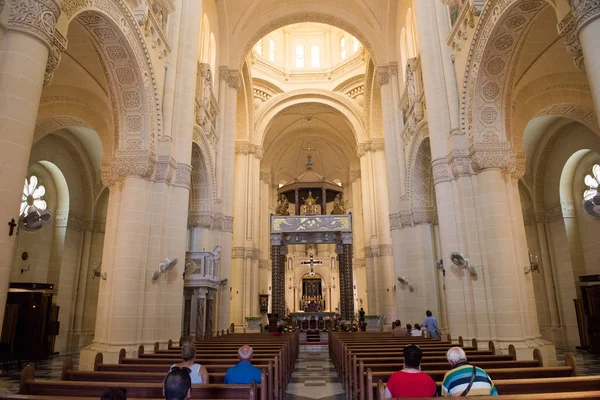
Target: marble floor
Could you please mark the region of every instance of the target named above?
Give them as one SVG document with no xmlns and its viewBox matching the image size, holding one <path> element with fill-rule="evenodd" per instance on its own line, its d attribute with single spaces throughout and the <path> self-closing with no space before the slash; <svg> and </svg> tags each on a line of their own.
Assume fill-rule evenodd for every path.
<svg viewBox="0 0 600 400">
<path fill-rule="evenodd" d="M 309 399 L 332 400 L 344 400 L 345 396 L 343 388 L 337 373 L 329 357 L 329 350 L 327 345 L 317 345 L 315 346 L 305 345 L 300 347 L 299 356 L 290 382 L 284 400 L 302 400 Z"/>
<path fill-rule="evenodd" d="M 60 355 L 49 358 L 51 359 L 36 362 L 36 371 L 35 376 L 36 378 L 47 379 L 60 380 L 63 362 L 70 357 L 73 361 L 74 365 L 74 369 L 78 369 L 79 363 L 79 353 L 68 355 Z M 20 376 L 22 368 L 13 370 L 0 371 L 0 393 L 18 393 Z"/>
<path fill-rule="evenodd" d="M 566 364 L 564 362 L 566 353 L 572 353 L 575 357 L 577 375 L 600 375 L 600 354 L 592 354 L 582 350 L 567 348 L 560 348 L 556 347 L 557 365 L 562 366 Z"/>
</svg>

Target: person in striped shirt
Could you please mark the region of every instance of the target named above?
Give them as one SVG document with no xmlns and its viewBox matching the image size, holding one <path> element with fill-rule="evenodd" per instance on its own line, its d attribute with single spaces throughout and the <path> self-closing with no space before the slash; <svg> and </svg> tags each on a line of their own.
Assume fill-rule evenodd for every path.
<svg viewBox="0 0 600 400">
<path fill-rule="evenodd" d="M 498 393 L 491 379 L 483 369 L 473 366 L 467 362 L 467 357 L 463 349 L 459 347 L 453 347 L 447 351 L 447 359 L 452 369 L 445 374 L 440 394 L 444 397 L 483 396 L 481 395 L 493 396 L 497 396 Z M 475 377 L 472 384 L 469 386 L 473 373 L 475 367 Z M 463 393 L 468 389 L 468 391 L 464 396 Z"/>
</svg>

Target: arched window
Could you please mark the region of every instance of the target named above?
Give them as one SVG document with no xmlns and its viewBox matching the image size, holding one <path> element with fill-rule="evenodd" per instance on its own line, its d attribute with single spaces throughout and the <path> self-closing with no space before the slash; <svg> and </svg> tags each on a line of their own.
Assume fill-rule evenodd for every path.
<svg viewBox="0 0 600 400">
<path fill-rule="evenodd" d="M 340 51 L 341 59 L 343 60 L 345 59 L 347 55 L 346 50 L 346 41 L 345 37 L 342 37 L 340 40 Z"/>
<path fill-rule="evenodd" d="M 210 29 L 210 24 L 208 18 L 206 14 L 204 14 L 203 19 L 202 30 L 201 51 L 200 58 L 201 62 L 205 63 L 209 63 L 209 51 Z"/>
<path fill-rule="evenodd" d="M 275 61 L 275 43 L 273 39 L 270 39 L 269 42 L 269 60 L 273 62 Z"/>
<path fill-rule="evenodd" d="M 412 58 L 416 57 L 416 44 L 414 36 L 414 23 L 411 9 L 410 8 L 407 12 L 405 28 L 406 26 L 406 34 L 407 54 L 407 58 Z"/>
<path fill-rule="evenodd" d="M 311 48 L 311 67 L 315 68 L 319 68 L 321 63 L 320 62 L 320 47 L 317 45 L 313 45 Z"/>
<path fill-rule="evenodd" d="M 401 64 L 402 74 L 404 81 L 406 78 L 407 55 L 406 36 L 406 31 L 404 27 L 403 27 L 401 31 L 400 38 L 400 54 Z"/>
<path fill-rule="evenodd" d="M 29 180 L 29 182 L 26 178 L 22 196 L 22 200 L 20 208 L 20 215 L 25 215 L 36 210 L 42 211 L 46 210 L 47 206 L 46 201 L 43 200 L 43 196 L 45 195 L 46 191 L 44 186 L 38 184 L 38 178 L 34 175 L 32 175 Z"/>
<path fill-rule="evenodd" d="M 260 55 L 262 55 L 262 39 L 256 43 L 255 48 L 256 52 Z"/>
<path fill-rule="evenodd" d="M 305 65 L 304 60 L 304 46 L 300 45 L 299 44 L 296 48 L 295 55 L 296 53 L 295 64 L 296 68 L 304 68 Z"/>
<path fill-rule="evenodd" d="M 214 34 L 211 32 L 210 36 L 209 51 L 209 62 L 212 74 L 213 82 L 214 82 L 215 75 L 216 71 L 216 42 Z"/>
<path fill-rule="evenodd" d="M 355 38 L 353 38 L 353 52 L 355 53 L 359 50 L 360 46 L 360 42 Z"/>
<path fill-rule="evenodd" d="M 585 191 L 583 196 L 584 200 L 589 200 L 593 199 L 597 195 L 598 195 L 600 183 L 600 165 L 596 164 L 592 168 L 592 174 L 586 175 L 584 179 L 584 184 L 588 187 Z"/>
</svg>

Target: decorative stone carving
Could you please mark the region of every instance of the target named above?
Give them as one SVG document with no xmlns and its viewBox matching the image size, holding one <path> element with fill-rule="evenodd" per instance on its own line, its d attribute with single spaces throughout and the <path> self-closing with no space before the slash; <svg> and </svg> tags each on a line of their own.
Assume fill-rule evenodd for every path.
<svg viewBox="0 0 600 400">
<path fill-rule="evenodd" d="M 238 93 L 241 88 L 241 78 L 239 70 L 231 70 L 224 66 L 220 66 L 219 69 L 219 78 L 227 83 L 229 87 L 233 89 Z"/>
<path fill-rule="evenodd" d="M 129 176 L 138 176 L 149 180 L 153 177 L 155 168 L 156 160 L 154 153 L 144 150 L 135 150 L 131 151 L 117 151 L 116 155 L 107 161 L 103 162 L 101 167 L 102 173 L 102 181 L 105 186 L 109 187 Z"/>
<path fill-rule="evenodd" d="M 452 171 L 454 179 L 461 176 L 469 176 L 471 173 L 471 161 L 467 150 L 453 150 L 448 154 L 447 158 L 448 164 Z"/>
<path fill-rule="evenodd" d="M 173 174 L 177 164 L 174 158 L 169 156 L 161 156 L 156 158 L 155 166 L 154 181 L 159 182 L 165 182 L 169 184 L 172 180 Z"/>
<path fill-rule="evenodd" d="M 377 83 L 379 87 L 383 86 L 388 84 L 390 80 L 390 73 L 389 66 L 381 66 L 377 68 Z"/>
<path fill-rule="evenodd" d="M 9 30 L 16 30 L 35 37 L 41 41 L 51 50 L 55 27 L 58 18 L 60 14 L 60 8 L 57 0 L 11 0 L 10 11 L 7 26 Z"/>
<path fill-rule="evenodd" d="M 79 10 L 89 6 L 89 0 L 63 0 L 61 4 L 61 8 L 63 13 L 69 18 L 70 18 Z"/>
<path fill-rule="evenodd" d="M 349 173 L 349 178 L 350 182 L 356 182 L 357 179 L 361 178 L 361 171 L 359 170 L 351 170 Z"/>
<path fill-rule="evenodd" d="M 402 226 L 399 212 L 394 214 L 390 214 L 389 219 L 390 217 L 390 231 L 399 230 L 403 227 Z"/>
<path fill-rule="evenodd" d="M 450 168 L 446 159 L 442 158 L 431 161 L 432 165 L 434 185 L 436 185 L 441 182 L 451 181 L 452 177 L 452 172 Z"/>
<path fill-rule="evenodd" d="M 57 68 L 60 63 L 62 53 L 66 50 L 67 46 L 67 40 L 62 35 L 59 31 L 55 30 L 54 36 L 52 38 L 51 46 L 47 62 L 44 79 L 44 86 L 46 86 L 51 82 L 53 75 L 54 70 Z"/>
<path fill-rule="evenodd" d="M 573 57 L 576 66 L 583 71 L 585 71 L 584 58 L 583 52 L 579 38 L 575 19 L 572 12 L 569 12 L 558 25 L 559 34 L 564 40 L 568 50 Z"/>
<path fill-rule="evenodd" d="M 507 142 L 498 142 L 494 143 L 473 143 L 470 148 L 470 153 L 473 170 L 477 172 L 485 169 L 496 168 L 503 170 L 503 172 L 512 172 L 515 166 L 516 160 L 516 150 Z"/>
<path fill-rule="evenodd" d="M 600 17 L 600 0 L 570 0 L 573 15 L 576 22 L 576 28 L 577 34 L 589 23 L 596 19 Z"/>
</svg>

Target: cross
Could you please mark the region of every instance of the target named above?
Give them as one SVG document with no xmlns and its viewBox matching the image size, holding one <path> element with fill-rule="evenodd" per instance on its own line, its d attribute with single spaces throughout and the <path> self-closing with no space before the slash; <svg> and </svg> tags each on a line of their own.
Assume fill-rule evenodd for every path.
<svg viewBox="0 0 600 400">
<path fill-rule="evenodd" d="M 14 229 L 17 225 L 14 218 L 13 217 L 9 223 L 8 222 L 9 228 L 9 236 L 12 236 L 14 232 Z"/>
<path fill-rule="evenodd" d="M 313 146 L 311 142 L 307 143 L 305 147 L 302 148 L 303 151 L 308 151 L 308 155 L 311 156 L 311 152 L 312 150 L 316 150 L 316 147 L 311 147 Z"/>
<path fill-rule="evenodd" d="M 322 265 L 324 261 L 320 260 L 314 260 L 313 255 L 311 252 L 309 259 L 310 260 L 304 260 L 299 263 L 302 265 L 310 265 L 310 270 L 309 274 L 310 276 L 314 276 L 315 273 L 314 272 L 313 266 L 316 265 Z"/>
</svg>

